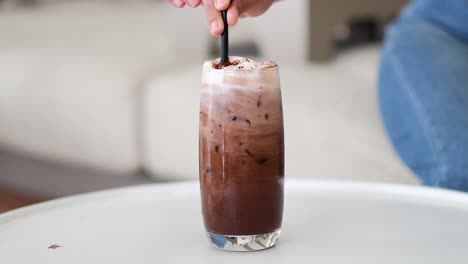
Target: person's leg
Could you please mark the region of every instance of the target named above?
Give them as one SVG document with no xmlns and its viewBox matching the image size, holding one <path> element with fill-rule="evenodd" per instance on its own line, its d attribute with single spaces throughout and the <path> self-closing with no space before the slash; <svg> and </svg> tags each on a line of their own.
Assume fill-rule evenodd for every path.
<svg viewBox="0 0 468 264">
<path fill-rule="evenodd" d="M 423 0 L 412 3 L 388 32 L 381 60 L 379 83 L 379 102 L 385 127 L 394 147 L 401 158 L 420 178 L 424 184 L 460 190 L 468 191 L 468 25 L 466 21 L 468 14 L 468 1 L 464 2 L 459 0 L 441 1 Z M 444 7 L 437 10 L 438 3 L 442 3 Z"/>
</svg>

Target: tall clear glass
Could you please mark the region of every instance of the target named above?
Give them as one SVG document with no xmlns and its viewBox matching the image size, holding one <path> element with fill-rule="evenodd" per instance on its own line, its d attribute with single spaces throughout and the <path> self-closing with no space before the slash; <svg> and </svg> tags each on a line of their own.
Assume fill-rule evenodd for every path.
<svg viewBox="0 0 468 264">
<path fill-rule="evenodd" d="M 255 63 L 248 59 L 241 58 L 231 59 L 232 65 L 217 70 L 216 61 L 206 62 L 203 69 L 203 77 L 201 93 L 199 135 L 199 174 L 201 190 L 203 218 L 209 241 L 214 246 L 221 249 L 235 251 L 252 251 L 265 249 L 274 246 L 280 234 L 283 210 L 284 165 L 284 142 L 282 102 L 278 66 L 275 62 Z"/>
</svg>

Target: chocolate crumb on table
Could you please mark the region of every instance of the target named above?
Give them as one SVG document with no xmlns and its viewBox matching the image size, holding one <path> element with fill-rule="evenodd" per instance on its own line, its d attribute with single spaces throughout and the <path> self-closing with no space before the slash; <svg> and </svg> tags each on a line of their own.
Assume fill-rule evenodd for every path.
<svg viewBox="0 0 468 264">
<path fill-rule="evenodd" d="M 62 246 L 55 244 L 52 245 L 47 248 L 49 249 L 53 249 L 54 250 L 62 247 Z"/>
</svg>

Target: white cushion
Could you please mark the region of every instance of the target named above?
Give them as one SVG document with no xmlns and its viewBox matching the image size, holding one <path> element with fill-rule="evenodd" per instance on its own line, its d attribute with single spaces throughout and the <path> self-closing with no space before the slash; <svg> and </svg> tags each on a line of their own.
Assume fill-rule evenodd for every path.
<svg viewBox="0 0 468 264">
<path fill-rule="evenodd" d="M 357 54 L 345 54 L 329 64 L 295 65 L 280 65 L 285 121 L 286 177 L 340 179 L 381 181 L 405 183 L 417 183 L 416 179 L 399 160 L 393 151 L 386 137 L 380 121 L 376 98 L 375 81 L 379 48 L 372 47 L 354 52 Z M 198 125 L 199 91 L 201 75 L 201 65 L 194 65 L 186 69 L 156 77 L 145 90 L 144 113 L 144 166 L 156 177 L 171 177 L 178 180 L 193 179 L 198 178 Z"/>
<path fill-rule="evenodd" d="M 86 3 L 69 3 L 44 8 L 2 12 L 0 19 L 0 135 L 0 144 L 21 151 L 60 161 L 72 162 L 89 166 L 120 171 L 135 170 L 139 165 L 139 138 L 141 87 L 150 74 L 183 61 L 200 61 L 203 56 L 204 39 L 208 37 L 203 16 L 199 14 L 193 23 L 204 25 L 184 35 L 180 32 L 172 34 L 173 29 L 168 24 L 175 28 L 184 26 L 180 20 L 186 12 L 180 12 L 166 4 L 128 4 L 110 5 Z M 186 37 L 194 39 L 190 49 L 183 50 L 179 48 L 186 45 L 180 40 Z"/>
<path fill-rule="evenodd" d="M 154 78 L 144 89 L 143 114 L 143 142 L 144 148 L 143 165 L 155 178 L 167 180 L 183 180 L 196 179 L 198 174 L 198 140 L 199 94 L 201 79 L 201 64 L 185 68 L 172 73 Z"/>
</svg>

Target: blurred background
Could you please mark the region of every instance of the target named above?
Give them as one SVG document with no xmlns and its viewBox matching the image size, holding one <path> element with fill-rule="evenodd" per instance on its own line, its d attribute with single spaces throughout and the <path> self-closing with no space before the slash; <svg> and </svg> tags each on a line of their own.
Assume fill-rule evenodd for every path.
<svg viewBox="0 0 468 264">
<path fill-rule="evenodd" d="M 0 212 L 44 200 L 91 191 L 145 183 L 196 180 L 198 176 L 198 92 L 203 61 L 218 57 L 219 40 L 209 34 L 203 9 L 176 9 L 164 0 L 0 0 Z M 286 142 L 286 177 L 337 180 L 358 180 L 417 184 L 416 178 L 399 160 L 389 144 L 381 124 L 376 99 L 376 80 L 380 47 L 386 28 L 407 2 L 402 0 L 285 0 L 277 3 L 264 16 L 242 20 L 230 33 L 231 54 L 279 61 L 284 101 Z"/>
</svg>

